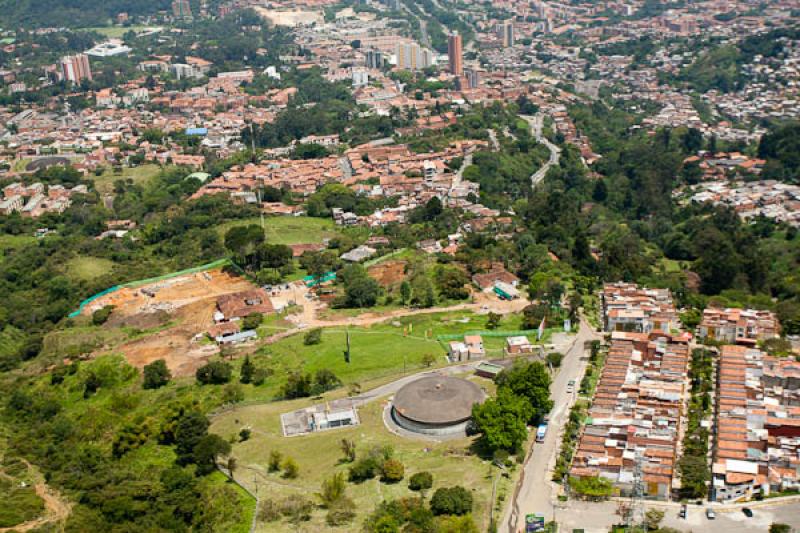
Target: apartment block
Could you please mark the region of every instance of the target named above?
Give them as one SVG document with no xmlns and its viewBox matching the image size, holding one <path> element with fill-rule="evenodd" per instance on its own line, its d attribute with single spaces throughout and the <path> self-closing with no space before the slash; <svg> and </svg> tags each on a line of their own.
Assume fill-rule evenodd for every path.
<svg viewBox="0 0 800 533">
<path fill-rule="evenodd" d="M 711 307 L 704 310 L 702 322 L 698 326 L 698 337 L 734 344 L 743 344 L 755 346 L 758 341 L 778 337 L 780 333 L 780 325 L 775 314 L 766 310 L 762 310 L 731 308 L 715 308 Z"/>
<path fill-rule="evenodd" d="M 666 289 L 652 289 L 640 287 L 631 283 L 618 282 L 605 285 L 601 295 L 601 301 L 604 326 L 607 331 L 623 331 L 643 333 L 658 332 L 668 334 L 680 328 L 678 316 L 674 308 L 670 292 Z"/>
<path fill-rule="evenodd" d="M 617 490 L 624 495 L 631 493 L 639 476 L 646 498 L 667 499 L 675 485 L 675 477 L 681 421 L 688 392 L 687 376 L 689 357 L 689 348 L 686 336 L 676 337 L 653 333 L 614 332 L 607 359 L 572 464 L 570 475 L 576 477 L 588 477 L 601 476 L 612 481 Z"/>
<path fill-rule="evenodd" d="M 771 491 L 800 490 L 800 363 L 792 359 L 772 357 L 755 348 L 738 345 L 725 345 L 722 349 L 719 361 L 717 383 L 717 424 L 712 471 L 712 499 L 718 501 L 746 501 L 759 494 L 768 495 Z"/>
</svg>

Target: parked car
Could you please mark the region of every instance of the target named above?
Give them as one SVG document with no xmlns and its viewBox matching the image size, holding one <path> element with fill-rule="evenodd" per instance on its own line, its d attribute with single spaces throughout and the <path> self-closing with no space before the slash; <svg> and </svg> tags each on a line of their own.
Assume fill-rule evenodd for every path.
<svg viewBox="0 0 800 533">
<path fill-rule="evenodd" d="M 753 516 L 753 512 L 750 508 L 744 507 L 746 508 L 742 508 L 742 511 L 745 516 L 749 518 L 750 518 Z"/>
<path fill-rule="evenodd" d="M 681 519 L 686 519 L 687 515 L 687 505 L 685 504 L 684 503 L 681 507 L 680 511 L 679 516 Z"/>
<path fill-rule="evenodd" d="M 570 394 L 574 391 L 575 381 L 576 380 L 570 380 L 567 385 L 567 393 Z"/>
<path fill-rule="evenodd" d="M 706 515 L 707 519 L 712 520 L 714 520 L 716 516 L 716 515 L 713 509 L 711 508 L 707 508 L 706 511 Z"/>
</svg>

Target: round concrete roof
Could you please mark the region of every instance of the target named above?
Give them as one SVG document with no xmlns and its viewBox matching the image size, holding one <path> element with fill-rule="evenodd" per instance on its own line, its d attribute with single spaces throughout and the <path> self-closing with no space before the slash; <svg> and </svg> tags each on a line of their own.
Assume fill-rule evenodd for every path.
<svg viewBox="0 0 800 533">
<path fill-rule="evenodd" d="M 405 418 L 423 424 L 453 424 L 461 422 L 470 418 L 473 404 L 484 402 L 485 394 L 477 385 L 464 379 L 444 376 L 433 376 L 422 378 L 405 385 L 395 394 L 393 404 L 395 411 Z"/>
</svg>

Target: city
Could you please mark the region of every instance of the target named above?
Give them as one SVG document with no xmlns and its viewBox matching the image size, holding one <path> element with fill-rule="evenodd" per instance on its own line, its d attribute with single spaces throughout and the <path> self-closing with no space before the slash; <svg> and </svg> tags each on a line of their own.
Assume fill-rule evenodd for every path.
<svg viewBox="0 0 800 533">
<path fill-rule="evenodd" d="M 800 0 L 668 2 L 617 0 L 597 3 L 530 0 L 56 0 L 37 3 L 0 0 L 0 476 L 0 531 L 412 532 L 800 532 Z"/>
</svg>

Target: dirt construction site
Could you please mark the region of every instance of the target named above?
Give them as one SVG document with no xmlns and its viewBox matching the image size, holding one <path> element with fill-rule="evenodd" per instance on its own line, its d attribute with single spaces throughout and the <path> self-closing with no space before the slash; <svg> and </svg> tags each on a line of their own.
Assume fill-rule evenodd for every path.
<svg viewBox="0 0 800 533">
<path fill-rule="evenodd" d="M 96 310 L 108 305 L 115 306 L 107 323 L 108 327 L 130 327 L 144 330 L 162 327 L 157 333 L 147 335 L 125 343 L 117 348 L 133 366 L 141 367 L 158 359 L 164 359 L 174 375 L 191 375 L 213 355 L 219 351 L 216 345 L 199 342 L 198 335 L 203 333 L 214 323 L 213 318 L 217 298 L 223 295 L 251 289 L 253 285 L 245 279 L 217 270 L 213 270 L 180 276 L 133 288 L 125 287 L 97 299 L 84 309 L 84 313 L 89 315 Z"/>
</svg>

